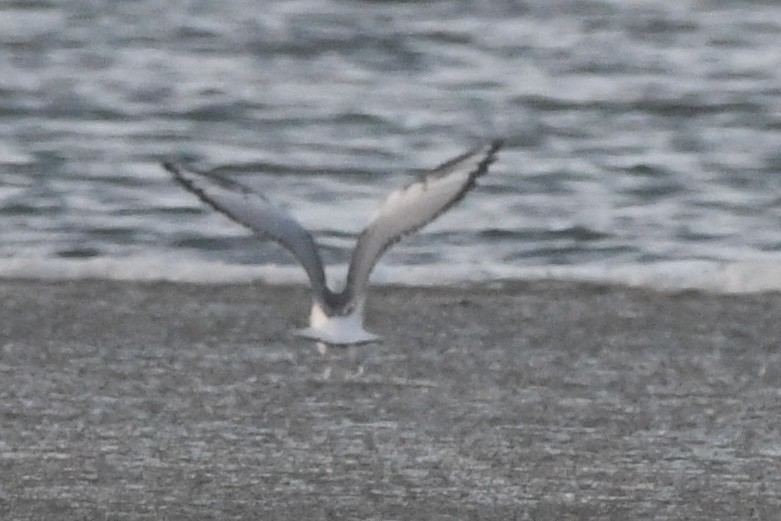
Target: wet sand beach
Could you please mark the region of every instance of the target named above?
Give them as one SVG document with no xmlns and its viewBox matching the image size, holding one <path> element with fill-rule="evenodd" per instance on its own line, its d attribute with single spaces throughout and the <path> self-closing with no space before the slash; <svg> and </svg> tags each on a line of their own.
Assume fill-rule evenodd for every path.
<svg viewBox="0 0 781 521">
<path fill-rule="evenodd" d="M 542 520 L 581 519 L 774 519 L 781 504 L 781 294 L 719 295 L 691 291 L 674 293 L 569 282 L 520 282 L 453 288 L 376 288 L 369 295 L 367 328 L 385 337 L 383 344 L 327 349 L 289 335 L 290 328 L 304 326 L 310 302 L 305 288 L 262 285 L 202 285 L 143 282 L 2 280 L 0 288 L 0 518 L 17 520 L 148 519 L 519 519 Z"/>
</svg>

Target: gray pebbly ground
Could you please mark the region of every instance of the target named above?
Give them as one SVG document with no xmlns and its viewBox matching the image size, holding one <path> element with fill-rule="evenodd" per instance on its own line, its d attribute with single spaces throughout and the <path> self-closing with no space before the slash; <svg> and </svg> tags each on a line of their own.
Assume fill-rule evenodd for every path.
<svg viewBox="0 0 781 521">
<path fill-rule="evenodd" d="M 378 288 L 370 294 L 368 328 L 384 336 L 384 344 L 329 349 L 292 337 L 287 330 L 305 323 L 310 300 L 304 287 L 230 286 L 94 281 L 64 282 L 2 280 L 0 294 L 0 520 L 333 519 L 508 519 L 535 520 L 602 519 L 777 520 L 781 497 L 781 294 L 730 296 L 693 292 L 672 294 L 620 287 L 557 282 L 489 284 L 459 289 Z"/>
</svg>

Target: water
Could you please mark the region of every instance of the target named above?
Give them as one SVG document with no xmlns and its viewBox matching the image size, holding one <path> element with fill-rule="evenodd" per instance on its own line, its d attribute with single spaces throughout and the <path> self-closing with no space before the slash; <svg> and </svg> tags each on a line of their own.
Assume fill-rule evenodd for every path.
<svg viewBox="0 0 781 521">
<path fill-rule="evenodd" d="M 435 2 L 283 1 L 258 3 L 241 0 L 219 2 L 85 2 L 4 2 L 0 10 L 0 272 L 7 276 L 102 276 L 132 278 L 238 279 L 259 276 L 273 280 L 304 277 L 285 252 L 272 243 L 257 242 L 249 233 L 206 208 L 172 182 L 158 164 L 170 157 L 235 176 L 288 208 L 313 230 L 337 274 L 347 261 L 355 236 L 387 192 L 412 180 L 416 174 L 491 136 L 505 136 L 508 143 L 490 173 L 462 204 L 422 232 L 396 245 L 382 261 L 375 280 L 395 282 L 449 281 L 536 276 L 609 278 L 655 285 L 696 285 L 734 291 L 781 288 L 781 50 L 781 6 L 760 2 L 621 2 L 617 1 Z"/>
</svg>

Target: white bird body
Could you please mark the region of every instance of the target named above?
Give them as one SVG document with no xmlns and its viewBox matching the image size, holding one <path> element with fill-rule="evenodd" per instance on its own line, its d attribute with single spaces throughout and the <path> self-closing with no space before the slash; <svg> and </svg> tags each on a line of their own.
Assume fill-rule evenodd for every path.
<svg viewBox="0 0 781 521">
<path fill-rule="evenodd" d="M 241 184 L 212 175 L 197 173 L 170 162 L 164 163 L 164 167 L 173 174 L 175 180 L 210 206 L 253 231 L 259 236 L 273 239 L 287 249 L 303 266 L 311 283 L 313 300 L 309 328 L 295 331 L 297 335 L 331 344 L 350 344 L 376 342 L 381 338 L 364 330 L 363 325 L 365 296 L 371 271 L 379 258 L 391 245 L 430 222 L 460 200 L 475 184 L 476 179 L 487 171 L 502 143 L 495 140 L 457 157 L 424 174 L 419 180 L 391 194 L 371 219 L 358 238 L 351 260 L 344 289 L 336 293 L 328 287 L 321 258 L 313 237 L 288 212 L 271 204 L 260 194 L 253 192 Z"/>
<path fill-rule="evenodd" d="M 294 330 L 294 334 L 306 338 L 323 342 L 334 345 L 360 344 L 380 341 L 381 337 L 366 331 L 363 326 L 363 307 L 362 303 L 351 312 L 345 315 L 328 315 L 325 311 L 317 302 L 313 302 L 310 314 L 310 327 L 302 329 Z"/>
</svg>

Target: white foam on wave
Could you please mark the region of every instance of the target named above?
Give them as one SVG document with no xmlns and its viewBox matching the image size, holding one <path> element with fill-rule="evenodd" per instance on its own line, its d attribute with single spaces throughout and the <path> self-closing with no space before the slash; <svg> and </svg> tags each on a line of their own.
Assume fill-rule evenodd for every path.
<svg viewBox="0 0 781 521">
<path fill-rule="evenodd" d="M 668 291 L 692 289 L 720 293 L 752 293 L 781 290 L 781 256 L 739 261 L 671 261 L 645 264 L 542 266 L 516 266 L 505 264 L 461 264 L 406 266 L 379 265 L 372 276 L 372 283 L 380 285 L 433 286 L 509 280 L 563 280 L 626 285 Z M 246 265 L 160 256 L 156 257 L 100 257 L 85 259 L 21 258 L 0 258 L 0 278 L 12 279 L 67 280 L 95 279 L 139 281 L 164 281 L 209 284 L 243 283 L 261 281 L 270 284 L 306 284 L 305 272 L 298 265 Z M 327 270 L 330 280 L 342 281 L 346 272 L 346 266 L 330 266 Z"/>
</svg>

